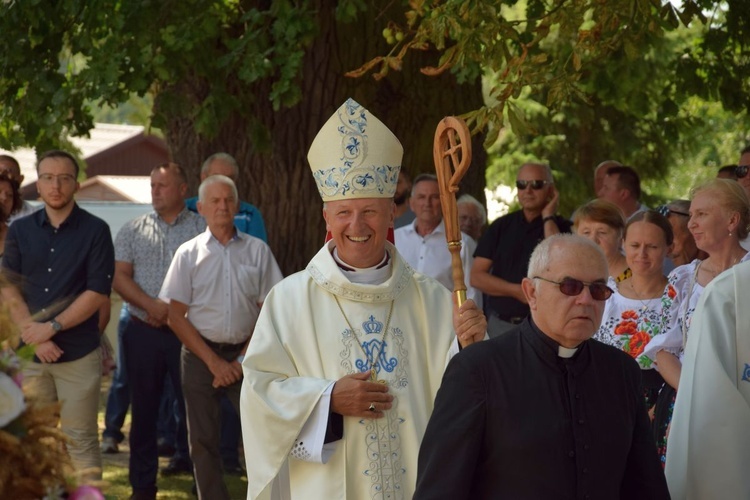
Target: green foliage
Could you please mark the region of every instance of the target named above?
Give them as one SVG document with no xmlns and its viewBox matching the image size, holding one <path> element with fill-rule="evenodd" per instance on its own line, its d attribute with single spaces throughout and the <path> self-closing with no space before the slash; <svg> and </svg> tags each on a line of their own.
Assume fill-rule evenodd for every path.
<svg viewBox="0 0 750 500">
<path fill-rule="evenodd" d="M 119 0 L 59 1 L 40 0 L 35 2 L 12 1 L 0 4 L 0 50 L 4 54 L 0 83 L 0 146 L 7 148 L 30 143 L 41 149 L 60 145 L 60 138 L 66 135 L 86 135 L 93 126 L 91 102 L 113 107 L 135 94 L 142 96 L 151 93 L 160 97 L 152 120 L 155 126 L 164 128 L 167 118 L 182 117 L 191 120 L 200 133 L 212 137 L 230 114 L 238 109 L 249 109 L 258 98 L 270 100 L 276 109 L 295 104 L 301 98 L 297 81 L 305 48 L 317 34 L 311 2 L 275 0 L 265 8 L 256 7 L 257 2 L 230 0 L 217 1 L 189 0 L 178 2 L 128 2 Z M 260 81 L 268 81 L 267 93 L 257 96 L 250 85 Z M 348 2 L 356 7 L 361 2 Z"/>
<path fill-rule="evenodd" d="M 151 134 L 162 135 L 158 129 L 151 128 L 151 117 L 153 106 L 153 98 L 151 94 L 147 93 L 142 97 L 132 93 L 126 102 L 113 107 L 105 103 L 100 100 L 89 104 L 95 122 L 102 123 L 119 123 L 135 125 L 141 125 L 147 128 Z"/>
<path fill-rule="evenodd" d="M 663 2 L 659 0 L 476 0 L 398 0 L 385 5 L 369 0 L 339 0 L 332 11 L 337 23 L 354 23 L 366 16 L 387 25 L 382 31 L 390 51 L 365 63 L 349 75 L 360 76 L 372 72 L 378 80 L 401 68 L 414 53 L 434 55 L 433 65 L 422 68 L 424 74 L 435 77 L 450 70 L 460 83 L 486 79 L 486 105 L 464 114 L 473 132 L 484 131 L 491 156 L 487 178 L 490 185 L 510 180 L 523 160 L 546 160 L 553 166 L 558 183 L 571 195 L 561 201 L 565 211 L 591 196 L 591 170 L 601 160 L 615 158 L 639 168 L 653 196 L 671 196 L 696 179 L 692 174 L 675 183 L 670 166 L 698 168 L 699 161 L 725 163 L 710 142 L 720 131 L 734 145 L 746 141 L 750 103 L 750 21 L 748 0 Z M 179 2 L 104 0 L 14 0 L 0 3 L 0 51 L 5 55 L 0 65 L 0 146 L 7 148 L 28 143 L 42 149 L 61 145 L 64 136 L 86 134 L 93 126 L 93 117 L 135 96 L 154 96 L 152 124 L 176 135 L 178 124 L 188 124 L 203 138 L 212 138 L 229 119 L 241 115 L 244 133 L 252 134 L 254 148 L 261 149 L 272 142 L 267 126 L 274 118 L 253 112 L 268 101 L 275 112 L 299 104 L 306 51 L 321 33 L 316 22 L 328 3 L 308 0 L 186 0 Z M 712 105 L 718 101 L 726 112 Z"/>
<path fill-rule="evenodd" d="M 706 170 L 697 161 L 712 151 L 711 141 L 734 130 L 736 144 L 747 138 L 747 115 L 737 113 L 750 108 L 750 90 L 748 46 L 750 42 L 750 3 L 746 0 L 723 2 L 687 0 L 679 4 L 649 0 L 581 0 L 546 2 L 541 0 L 463 2 L 458 0 L 413 0 L 403 25 L 393 27 L 409 32 L 397 57 L 408 58 L 408 49 L 437 48 L 441 56 L 436 66 L 422 69 L 429 76 L 451 70 L 461 79 L 485 75 L 486 106 L 463 115 L 474 131 L 488 130 L 485 143 L 489 151 L 488 186 L 511 182 L 520 163 L 531 160 L 549 162 L 564 193 L 560 208 L 565 214 L 592 195 L 592 170 L 602 160 L 615 159 L 638 168 L 650 193 L 645 200 L 650 203 L 685 194 L 686 187 L 702 176 L 695 173 Z M 720 101 L 725 112 L 713 108 L 724 128 L 711 128 L 705 112 L 686 105 L 696 95 L 704 107 Z M 370 67 L 375 71 L 387 69 L 385 59 Z M 691 169 L 684 175 L 670 173 L 670 167 Z"/>
</svg>

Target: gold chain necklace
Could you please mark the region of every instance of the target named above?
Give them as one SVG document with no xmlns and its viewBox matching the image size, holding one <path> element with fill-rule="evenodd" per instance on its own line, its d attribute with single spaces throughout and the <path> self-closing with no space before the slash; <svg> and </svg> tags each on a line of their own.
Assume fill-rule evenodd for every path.
<svg viewBox="0 0 750 500">
<path fill-rule="evenodd" d="M 646 311 L 650 310 L 649 303 L 652 300 L 659 298 L 660 297 L 656 297 L 646 298 L 645 301 L 641 298 L 641 294 L 636 290 L 634 284 L 632 276 L 628 281 L 628 283 L 636 299 L 641 303 L 643 307 L 642 312 L 646 313 Z M 666 278 L 664 281 L 664 285 L 662 289 L 666 286 Z"/>
<path fill-rule="evenodd" d="M 395 300 L 391 301 L 390 307 L 383 335 L 381 339 L 380 348 L 374 360 L 372 355 L 368 354 L 350 322 L 345 314 L 337 296 L 333 296 L 346 323 L 356 340 L 371 367 L 370 372 L 370 380 L 382 384 L 388 383 L 384 380 L 377 378 L 376 366 L 379 361 L 385 346 L 384 342 L 387 334 L 391 319 L 394 306 Z"/>
</svg>

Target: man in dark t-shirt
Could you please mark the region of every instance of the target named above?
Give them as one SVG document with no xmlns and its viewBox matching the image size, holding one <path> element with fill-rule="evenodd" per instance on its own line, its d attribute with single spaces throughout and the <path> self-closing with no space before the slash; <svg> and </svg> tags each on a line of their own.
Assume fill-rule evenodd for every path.
<svg viewBox="0 0 750 500">
<path fill-rule="evenodd" d="M 526 274 L 529 258 L 536 245 L 545 238 L 561 232 L 570 232 L 571 222 L 555 214 L 559 200 L 559 194 L 555 187 L 549 166 L 536 163 L 526 163 L 519 170 L 516 182 L 521 210 L 506 215 L 495 220 L 479 240 L 471 273 L 471 285 L 485 293 L 484 309 L 488 319 L 488 335 L 493 338 L 510 329 L 524 319 L 529 312 L 520 284 Z"/>
<path fill-rule="evenodd" d="M 44 202 L 44 208 L 14 222 L 9 228 L 2 265 L 3 277 L 19 286 L 3 286 L 2 299 L 8 304 L 13 320 L 20 328 L 23 342 L 34 347 L 35 359 L 24 368 L 24 391 L 41 403 L 63 402 L 60 411 L 61 430 L 68 437 L 67 448 L 76 469 L 84 474 L 84 480 L 101 479 L 101 457 L 99 451 L 97 418 L 101 381 L 101 369 L 99 309 L 108 302 L 114 271 L 114 251 L 109 228 L 104 221 L 79 208 L 73 199 L 79 186 L 77 179 L 79 168 L 72 155 L 62 151 L 50 151 L 41 156 L 37 166 L 39 195 Z"/>
</svg>

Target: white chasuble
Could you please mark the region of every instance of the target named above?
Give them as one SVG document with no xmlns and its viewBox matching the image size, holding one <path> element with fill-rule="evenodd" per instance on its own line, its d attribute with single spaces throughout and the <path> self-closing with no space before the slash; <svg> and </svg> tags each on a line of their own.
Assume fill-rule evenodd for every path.
<svg viewBox="0 0 750 500">
<path fill-rule="evenodd" d="M 690 328 L 667 447 L 666 475 L 671 496 L 674 500 L 730 499 L 750 499 L 750 359 L 750 309 L 747 305 L 750 300 L 750 262 L 739 264 L 717 277 L 706 287 L 695 311 Z"/>
<path fill-rule="evenodd" d="M 387 249 L 391 256 L 392 274 L 382 285 L 353 284 L 346 278 L 331 257 L 331 241 L 320 250 L 305 270 L 289 277 L 273 288 L 266 298 L 243 364 L 244 376 L 241 399 L 242 426 L 248 473 L 248 499 L 263 498 L 280 470 L 288 465 L 288 484 L 281 489 L 292 499 L 410 499 L 414 493 L 418 452 L 455 336 L 452 324 L 452 304 L 449 292 L 438 282 L 414 273 L 389 243 Z M 374 359 L 377 378 L 386 382 L 394 399 L 392 408 L 380 419 L 344 418 L 343 438 L 337 442 L 333 455 L 326 464 L 308 462 L 288 456 L 296 440 L 327 386 L 346 375 L 371 370 Z M 387 319 L 393 301 L 390 324 Z M 286 473 L 279 478 L 286 483 Z"/>
</svg>

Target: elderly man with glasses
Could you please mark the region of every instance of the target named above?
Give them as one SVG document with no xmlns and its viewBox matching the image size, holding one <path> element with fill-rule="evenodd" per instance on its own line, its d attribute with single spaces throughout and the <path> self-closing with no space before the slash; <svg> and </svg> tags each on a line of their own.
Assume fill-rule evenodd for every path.
<svg viewBox="0 0 750 500">
<path fill-rule="evenodd" d="M 572 235 L 558 235 L 544 240 L 532 253 L 527 276 L 521 285 L 532 315 L 512 331 L 477 346 L 469 346 L 449 362 L 420 450 L 415 499 L 442 498 L 574 498 L 669 499 L 667 485 L 659 463 L 646 410 L 642 402 L 640 369 L 633 359 L 621 351 L 590 338 L 600 325 L 604 306 L 612 291 L 606 286 L 607 262 L 599 246 L 587 239 Z"/>
<path fill-rule="evenodd" d="M 540 240 L 560 232 L 570 232 L 571 222 L 555 214 L 558 206 L 559 194 L 555 187 L 549 166 L 536 163 L 526 163 L 519 169 L 516 182 L 521 210 L 506 215 L 495 220 L 479 240 L 470 276 L 472 286 L 482 291 L 486 296 L 484 307 L 488 318 L 488 333 L 491 339 L 511 329 L 528 315 L 529 309 L 520 284 L 525 274 L 530 255 Z"/>
</svg>

